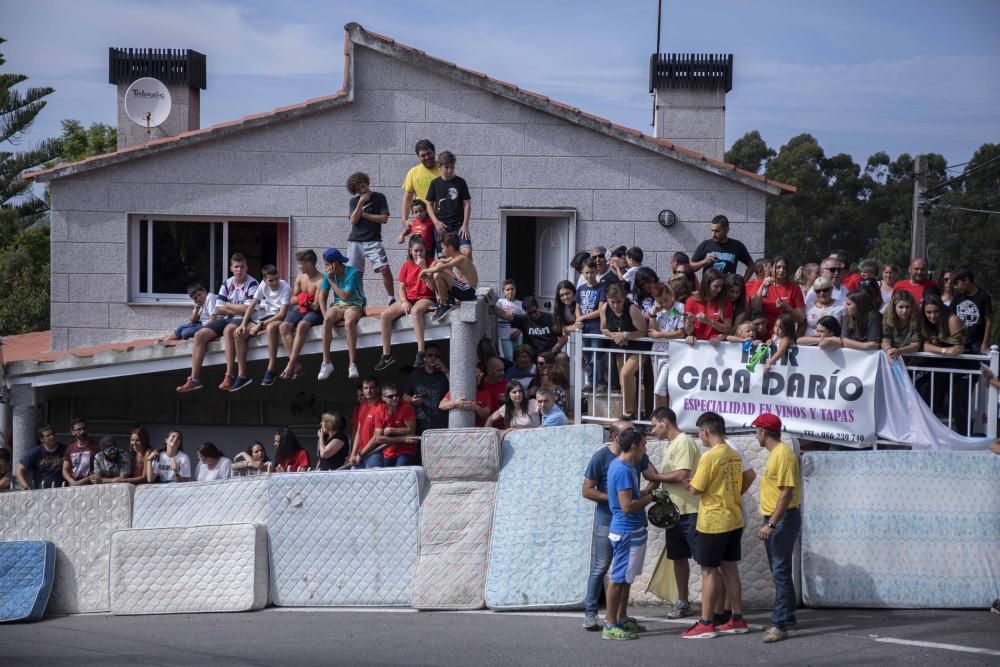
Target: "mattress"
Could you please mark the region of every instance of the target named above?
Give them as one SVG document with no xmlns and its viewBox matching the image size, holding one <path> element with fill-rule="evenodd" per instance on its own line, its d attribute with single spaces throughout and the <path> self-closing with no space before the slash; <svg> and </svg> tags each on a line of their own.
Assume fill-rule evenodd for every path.
<svg viewBox="0 0 1000 667">
<path fill-rule="evenodd" d="M 1000 474 L 1000 458 L 993 454 L 934 451 L 873 451 L 865 452 L 812 452 L 803 459 L 804 505 L 802 544 L 803 596 L 806 605 L 821 607 L 932 608 L 988 608 L 1000 588 L 1000 496 L 997 491 Z"/>
<path fill-rule="evenodd" d="M 268 486 L 268 516 L 270 543 L 271 595 L 275 605 L 294 606 L 409 606 L 412 598 L 414 572 L 418 556 L 419 530 L 420 478 L 417 469 L 410 468 L 356 471 L 289 473 L 271 476 Z"/>
<path fill-rule="evenodd" d="M 47 541 L 11 541 L 0 543 L 0 623 L 19 621 L 36 621 L 42 618 L 53 587 L 56 553 L 54 544 Z"/>
<path fill-rule="evenodd" d="M 463 429 L 429 430 L 422 433 L 421 454 L 422 465 L 431 482 L 450 480 L 475 481 L 496 481 L 500 466 L 500 433 L 494 428 L 464 428 Z"/>
<path fill-rule="evenodd" d="M 5 518 L 0 527 L 0 541 L 19 540 L 45 540 L 53 542 L 56 549 L 55 579 L 47 613 L 54 614 L 105 612 L 109 610 L 108 579 L 111 534 L 116 530 L 131 527 L 133 485 L 124 484 L 104 484 L 97 486 L 84 486 L 16 492 L 0 494 L 0 503 Z"/>
<path fill-rule="evenodd" d="M 583 476 L 587 463 L 602 441 L 603 429 L 595 424 L 510 431 L 504 438 L 494 517 L 493 537 L 490 549 L 485 599 L 487 606 L 497 609 L 565 608 L 583 607 L 590 562 L 594 506 L 581 495 Z"/>
<path fill-rule="evenodd" d="M 421 531 L 420 548 L 414 583 L 412 606 L 423 609 L 479 609 L 485 605 L 484 593 L 496 490 L 496 482 L 457 482 L 433 482 L 421 508 L 420 527 Z"/>
<path fill-rule="evenodd" d="M 743 593 L 743 604 L 748 609 L 772 607 L 774 602 L 774 589 L 764 543 L 757 538 L 757 529 L 764 521 L 759 509 L 760 495 L 760 481 L 767 458 L 767 450 L 759 445 L 755 437 L 750 435 L 728 436 L 728 442 L 746 454 L 757 475 L 750 488 L 743 497 L 745 525 L 741 543 L 741 558 L 739 569 Z M 643 571 L 631 588 L 630 601 L 635 604 L 662 605 L 667 603 L 646 590 L 660 554 L 665 547 L 664 530 L 650 526 L 649 538 Z M 701 587 L 701 574 L 699 565 L 691 560 L 690 565 L 689 595 L 692 601 L 700 601 Z M 650 440 L 647 444 L 647 453 L 654 464 L 659 468 L 666 442 Z M 798 597 L 801 591 L 798 559 L 793 557 L 793 577 Z M 791 444 L 795 453 L 799 452 L 797 439 L 783 434 L 783 441 Z"/>
<path fill-rule="evenodd" d="M 249 523 L 186 527 L 150 528 L 117 530 L 112 536 L 110 566 L 110 605 L 112 613 L 121 615 L 247 611 L 266 607 L 268 591 L 267 534 L 265 526 Z"/>
<path fill-rule="evenodd" d="M 220 481 L 139 485 L 135 491 L 132 527 L 139 528 L 200 526 L 233 523 L 250 523 L 267 524 L 267 476 L 258 476 Z"/>
</svg>

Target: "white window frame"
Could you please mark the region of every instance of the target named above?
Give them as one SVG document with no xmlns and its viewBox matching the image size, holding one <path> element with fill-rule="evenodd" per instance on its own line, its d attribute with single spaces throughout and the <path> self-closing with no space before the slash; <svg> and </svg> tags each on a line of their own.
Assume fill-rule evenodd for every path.
<svg viewBox="0 0 1000 667">
<path fill-rule="evenodd" d="M 149 292 L 143 293 L 139 292 L 140 278 L 140 252 L 141 225 L 145 224 L 149 226 L 147 239 L 152 239 L 152 221 L 201 222 L 207 224 L 222 223 L 222 231 L 223 257 L 229 257 L 229 224 L 243 222 L 279 224 L 287 224 L 288 246 L 288 266 L 292 268 L 292 217 L 284 218 L 236 216 L 200 216 L 161 214 L 145 214 L 135 213 L 129 215 L 128 240 L 129 272 L 128 290 L 130 304 L 147 304 L 190 305 L 190 299 L 187 294 L 174 294 Z M 216 266 L 217 251 L 215 234 L 210 234 L 210 268 L 208 280 L 217 282 L 205 286 L 211 291 L 215 291 L 228 275 L 227 266 L 220 267 Z M 153 250 L 151 242 L 147 251 L 147 285 L 152 285 L 152 256 Z"/>
</svg>

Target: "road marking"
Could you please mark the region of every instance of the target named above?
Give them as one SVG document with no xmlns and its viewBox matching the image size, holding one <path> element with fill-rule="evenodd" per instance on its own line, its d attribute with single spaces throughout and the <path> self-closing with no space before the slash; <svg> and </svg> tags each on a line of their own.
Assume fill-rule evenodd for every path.
<svg viewBox="0 0 1000 667">
<path fill-rule="evenodd" d="M 877 642 L 920 647 L 927 648 L 934 648 L 953 651 L 988 655 L 995 656 L 1000 656 L 1000 651 L 982 648 L 952 644 L 933 642 L 900 639 L 887 637 L 880 637 L 873 640 Z"/>
</svg>

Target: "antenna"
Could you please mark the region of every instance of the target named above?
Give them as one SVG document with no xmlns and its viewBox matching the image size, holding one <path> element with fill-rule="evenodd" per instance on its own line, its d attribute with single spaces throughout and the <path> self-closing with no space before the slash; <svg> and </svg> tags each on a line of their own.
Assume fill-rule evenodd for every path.
<svg viewBox="0 0 1000 667">
<path fill-rule="evenodd" d="M 656 49 L 651 60 L 651 63 L 655 63 L 658 61 L 661 50 L 661 28 L 662 20 L 663 0 L 658 0 L 657 30 L 656 37 Z M 652 93 L 653 103 L 651 126 L 655 127 L 656 115 L 656 110 L 655 93 Z"/>
</svg>

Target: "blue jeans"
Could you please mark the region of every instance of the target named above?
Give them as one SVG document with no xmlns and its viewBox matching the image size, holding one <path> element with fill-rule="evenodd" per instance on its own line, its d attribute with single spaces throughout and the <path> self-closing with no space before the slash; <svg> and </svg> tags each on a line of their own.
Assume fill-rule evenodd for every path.
<svg viewBox="0 0 1000 667">
<path fill-rule="evenodd" d="M 584 611 L 588 614 L 596 614 L 601 593 L 604 588 L 605 578 L 610 567 L 613 553 L 612 545 L 608 537 L 611 519 L 610 515 L 605 515 L 599 509 L 595 513 L 592 539 L 591 568 L 588 580 Z"/>
<path fill-rule="evenodd" d="M 384 459 L 384 467 L 413 466 L 418 465 L 418 456 L 413 454 L 400 454 L 395 457 Z"/>
<path fill-rule="evenodd" d="M 175 329 L 174 333 L 176 337 L 185 340 L 193 337 L 203 326 L 200 321 L 195 323 L 190 323 L 181 325 Z"/>
<path fill-rule="evenodd" d="M 795 623 L 796 598 L 792 572 L 792 560 L 795 543 L 801 528 L 801 514 L 798 507 L 786 511 L 765 544 L 775 590 L 775 603 L 771 618 L 772 625 L 783 629 L 789 623 Z"/>
<path fill-rule="evenodd" d="M 592 383 L 596 386 L 599 385 L 607 385 L 608 366 L 608 354 L 600 352 L 594 351 L 587 353 L 589 355 L 588 366 L 588 374 Z M 591 347 L 600 348 L 609 348 L 608 340 L 603 339 L 585 339 L 586 345 Z"/>
<path fill-rule="evenodd" d="M 364 469 L 379 468 L 384 466 L 384 456 L 382 451 L 378 451 L 364 457 L 361 462 Z"/>
</svg>

